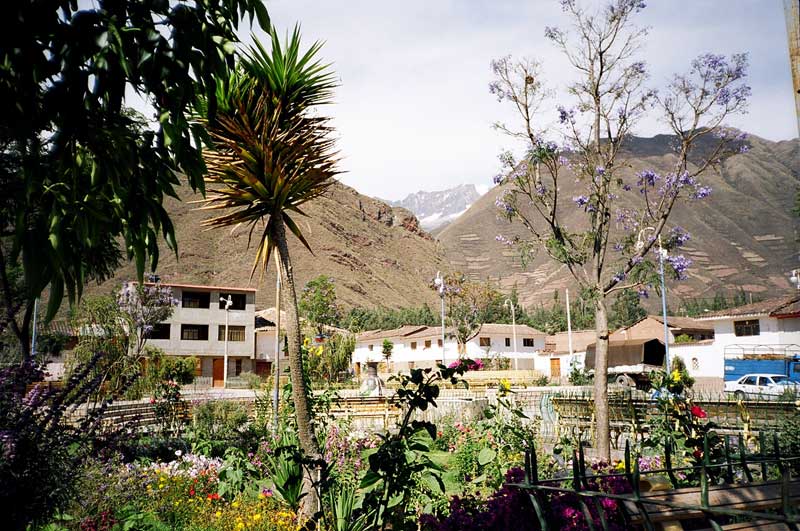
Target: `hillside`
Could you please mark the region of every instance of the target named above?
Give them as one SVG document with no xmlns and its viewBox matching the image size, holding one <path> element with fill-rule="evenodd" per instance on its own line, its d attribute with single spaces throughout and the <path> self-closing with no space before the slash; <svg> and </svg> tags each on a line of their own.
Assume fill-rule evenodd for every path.
<svg viewBox="0 0 800 531">
<path fill-rule="evenodd" d="M 709 170 L 700 180 L 714 189 L 712 195 L 704 201 L 679 206 L 671 217 L 671 225 L 681 225 L 693 235 L 683 253 L 694 261 L 688 281 L 668 283 L 668 291 L 675 297 L 709 296 L 717 291 L 732 291 L 740 288 L 764 296 L 781 293 L 790 288 L 787 278 L 791 269 L 798 267 L 797 218 L 791 215 L 794 194 L 800 185 L 800 140 L 773 142 L 751 136 L 749 153 L 734 156 L 724 162 L 719 171 Z M 463 214 L 437 235 L 453 268 L 466 272 L 475 280 L 494 279 L 506 290 L 516 285 L 525 304 L 551 299 L 553 290 L 562 290 L 571 285 L 569 273 L 542 253 L 524 270 L 514 251 L 495 240 L 496 235 L 525 237 L 525 231 L 520 225 L 498 218 L 495 201 L 503 191 L 503 187 L 495 187 L 477 201 Z M 637 138 L 630 141 L 628 157 L 631 173 L 650 168 L 666 172 L 675 158 L 669 149 L 671 137 L 661 135 L 653 138 Z M 563 179 L 561 197 L 568 201 L 579 192 L 573 178 Z M 565 205 L 569 223 L 578 223 L 585 214 L 572 205 Z M 680 303 L 671 297 L 670 306 L 677 307 Z"/>
<path fill-rule="evenodd" d="M 336 183 L 326 194 L 310 203 L 305 210 L 309 217 L 294 217 L 315 252 L 312 256 L 293 235 L 289 234 L 291 254 L 299 292 L 308 280 L 320 274 L 326 274 L 334 279 L 338 298 L 342 306 L 381 306 L 394 307 L 417 306 L 424 302 L 435 303 L 438 298 L 427 284 L 443 266 L 437 243 L 421 230 L 414 215 L 402 208 L 393 208 L 379 201 L 369 198 L 342 184 Z M 179 282 L 217 285 L 252 286 L 257 288 L 257 308 L 274 306 L 275 292 L 274 267 L 262 278 L 257 274 L 251 283 L 249 277 L 255 252 L 253 246 L 247 248 L 248 232 L 241 229 L 233 233 L 225 229 L 203 230 L 199 223 L 210 214 L 195 210 L 198 205 L 189 203 L 196 198 L 187 191 L 181 193 L 183 201 L 168 200 L 166 204 L 175 225 L 179 251 L 178 258 L 162 245 L 158 272 L 164 282 Z M 109 292 L 115 284 L 135 276 L 133 264 L 125 264 L 113 278 L 102 285 L 87 288 L 88 292 Z"/>
</svg>

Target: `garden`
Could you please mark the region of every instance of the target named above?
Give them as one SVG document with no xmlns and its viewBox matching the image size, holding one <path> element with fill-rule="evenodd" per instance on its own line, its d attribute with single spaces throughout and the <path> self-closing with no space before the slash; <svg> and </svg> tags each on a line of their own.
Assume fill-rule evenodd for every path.
<svg viewBox="0 0 800 531">
<path fill-rule="evenodd" d="M 190 418 L 170 414 L 184 400 L 177 384 L 169 379 L 163 384 L 173 392 L 159 395 L 156 411 L 169 419 L 143 431 L 130 426 L 105 427 L 91 414 L 78 422 L 66 415 L 65 402 L 82 396 L 79 385 L 69 395 L 24 385 L 42 376 L 33 366 L 3 370 L 3 408 L 21 429 L 3 432 L 2 493 L 8 519 L 14 528 L 57 530 L 116 530 L 161 529 L 223 530 L 283 530 L 311 528 L 340 531 L 391 529 L 460 530 L 539 529 L 540 516 L 554 529 L 621 529 L 630 523 L 619 496 L 632 494 L 631 470 L 639 474 L 668 469 L 674 487 L 744 481 L 713 467 L 737 452 L 690 397 L 692 379 L 678 360 L 670 373 L 652 374 L 653 392 L 663 413 L 648 426 L 648 436 L 629 446 L 625 458 L 609 461 L 588 459 L 590 442 L 564 439 L 550 446 L 538 437 L 538 424 L 513 403 L 514 391 L 503 384 L 480 420 L 464 423 L 455 418 L 443 418 L 437 425 L 416 419 L 418 412 L 435 407 L 442 383 L 454 386 L 465 385 L 464 375 L 476 363 L 466 360 L 437 370 L 419 369 L 393 377 L 396 390 L 392 403 L 402 412 L 396 426 L 386 432 L 363 432 L 327 413 L 337 398 L 333 392 L 311 393 L 314 433 L 322 451 L 317 457 L 304 454 L 298 441 L 289 383 L 283 389 L 277 425 L 268 399 L 251 414 L 241 403 L 215 399 L 193 406 Z M 774 443 L 796 475 L 800 470 L 800 415 L 789 416 Z M 536 507 L 524 487 L 531 479 L 531 458 L 536 464 L 535 476 L 568 485 L 566 489 L 545 491 Z M 572 486 L 582 484 L 610 496 L 587 508 Z M 311 475 L 315 500 L 311 520 L 302 520 L 302 505 L 309 502 L 303 483 Z M 748 450 L 772 448 L 772 439 L 738 439 Z M 572 478 L 579 460 L 585 477 Z M 771 465 L 768 475 L 780 477 L 778 469 Z M 717 472 L 700 474 L 701 465 Z"/>
</svg>

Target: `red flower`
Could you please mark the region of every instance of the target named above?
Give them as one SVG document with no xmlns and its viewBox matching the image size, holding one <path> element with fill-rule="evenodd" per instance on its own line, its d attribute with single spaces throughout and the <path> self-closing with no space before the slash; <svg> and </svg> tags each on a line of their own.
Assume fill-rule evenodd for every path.
<svg viewBox="0 0 800 531">
<path fill-rule="evenodd" d="M 194 496 L 195 495 L 195 491 L 192 487 L 192 489 L 190 489 L 189 494 L 190 496 Z"/>
<path fill-rule="evenodd" d="M 707 418 L 707 414 L 703 409 L 696 405 L 691 406 L 691 414 L 695 417 L 700 418 L 702 419 Z"/>
<path fill-rule="evenodd" d="M 699 460 L 700 459 L 703 457 L 703 452 L 700 450 L 698 449 L 693 452 L 693 456 L 697 459 Z"/>
</svg>

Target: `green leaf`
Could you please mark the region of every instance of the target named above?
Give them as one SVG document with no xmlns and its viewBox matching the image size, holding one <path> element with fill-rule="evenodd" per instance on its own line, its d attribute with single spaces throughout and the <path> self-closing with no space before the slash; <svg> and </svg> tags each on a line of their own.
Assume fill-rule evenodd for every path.
<svg viewBox="0 0 800 531">
<path fill-rule="evenodd" d="M 494 460 L 496 456 L 496 451 L 490 448 L 484 448 L 479 452 L 478 459 L 478 463 L 480 466 L 484 466 L 488 464 Z"/>
</svg>

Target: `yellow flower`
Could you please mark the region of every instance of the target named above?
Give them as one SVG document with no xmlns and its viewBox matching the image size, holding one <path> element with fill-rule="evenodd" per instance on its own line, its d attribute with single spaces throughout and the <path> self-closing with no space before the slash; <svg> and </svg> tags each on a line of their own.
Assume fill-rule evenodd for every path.
<svg viewBox="0 0 800 531">
<path fill-rule="evenodd" d="M 238 522 L 236 526 L 237 529 L 243 529 L 245 526 L 243 522 Z"/>
<path fill-rule="evenodd" d="M 219 518 L 222 516 L 222 512 L 218 510 L 219 511 L 216 511 L 215 515 L 218 519 Z"/>
<path fill-rule="evenodd" d="M 261 514 L 260 514 L 257 513 L 252 515 L 252 520 L 257 522 L 258 521 L 261 519 Z"/>
<path fill-rule="evenodd" d="M 681 378 L 681 376 L 680 371 L 676 370 L 673 370 L 671 375 L 672 377 L 673 382 L 677 383 L 680 382 Z"/>
<path fill-rule="evenodd" d="M 235 501 L 230 505 L 234 508 L 238 508 L 240 504 L 239 503 L 238 501 Z"/>
</svg>

